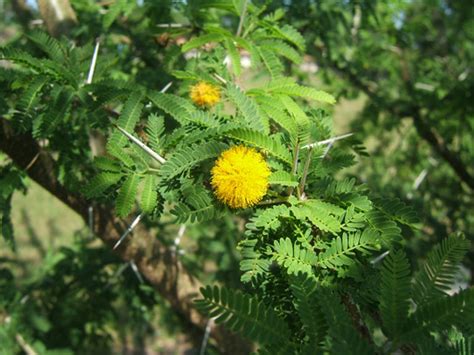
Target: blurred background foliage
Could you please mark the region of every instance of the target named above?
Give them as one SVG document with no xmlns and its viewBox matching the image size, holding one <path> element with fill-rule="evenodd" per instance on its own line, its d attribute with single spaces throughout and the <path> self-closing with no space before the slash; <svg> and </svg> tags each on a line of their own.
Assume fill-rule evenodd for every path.
<svg viewBox="0 0 474 355">
<path fill-rule="evenodd" d="M 325 0 L 254 0 L 300 30 L 306 42 L 306 56 L 300 65 L 285 63 L 287 72 L 302 81 L 316 83 L 339 98 L 334 113 L 336 133 L 353 132 L 365 146 L 370 156 L 360 156 L 357 164 L 346 173 L 366 183 L 374 194 L 400 198 L 417 209 L 423 228 L 407 235 L 406 241 L 412 260 L 422 259 L 429 247 L 452 232 L 463 232 L 471 241 L 474 236 L 474 89 L 474 15 L 469 1 L 445 0 L 398 0 L 390 1 L 358 0 L 339 1 Z M 91 239 L 86 225 L 51 196 L 25 179 L 25 196 L 17 192 L 13 197 L 12 223 L 16 230 L 16 250 L 11 252 L 7 241 L 0 240 L 0 347 L 19 353 L 31 345 L 38 353 L 142 353 L 147 352 L 180 353 L 197 348 L 186 335 L 186 324 L 174 316 L 130 264 L 124 264 L 98 242 Z M 68 20 L 59 23 L 45 1 L 0 0 L 0 45 L 11 44 L 35 52 L 24 36 L 35 28 L 43 28 L 54 34 L 67 36 L 79 46 L 88 45 L 92 56 L 94 40 L 100 40 L 101 52 L 96 76 L 106 69 L 111 80 L 123 80 L 159 90 L 172 80 L 171 70 L 184 68 L 186 61 L 180 47 L 188 36 L 198 34 L 207 26 L 215 25 L 235 30 L 239 18 L 224 11 L 230 2 L 203 0 L 109 1 L 75 0 L 64 11 Z M 189 227 L 181 237 L 179 248 L 185 264 L 206 282 L 217 281 L 238 288 L 238 256 L 235 236 L 243 231 L 241 219 L 228 217 L 218 221 Z M 172 247 L 179 232 L 178 227 L 167 221 L 149 226 Z M 7 95 L 13 84 L 4 77 L 0 89 L 0 115 L 9 111 L 11 95 Z M 474 270 L 474 254 L 472 250 L 464 269 L 467 281 Z M 100 111 L 91 114 L 91 125 L 101 126 Z M 91 159 L 87 152 L 76 149 L 75 154 L 79 159 Z M 242 75 L 242 81 L 259 79 L 253 73 Z M 9 222 L 2 219 L 3 234 L 8 234 Z M 65 161 L 62 168 L 67 170 L 73 162 Z M 0 71 L 7 70 L 7 64 L 1 62 Z M 0 174 L 0 188 L 7 177 Z M 74 189 L 74 181 L 64 181 Z M 166 26 L 177 22 L 181 27 Z M 67 0 L 55 2 L 68 5 Z"/>
</svg>

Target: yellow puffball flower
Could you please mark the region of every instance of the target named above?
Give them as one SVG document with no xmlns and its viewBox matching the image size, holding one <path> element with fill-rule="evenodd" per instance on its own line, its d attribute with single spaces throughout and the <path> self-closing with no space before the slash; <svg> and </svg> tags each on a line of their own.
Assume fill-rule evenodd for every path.
<svg viewBox="0 0 474 355">
<path fill-rule="evenodd" d="M 211 184 L 218 199 L 232 208 L 244 208 L 255 205 L 263 198 L 267 191 L 268 187 L 268 178 L 271 172 L 263 156 L 254 149 L 243 146 L 235 146 L 223 152 L 217 160 L 211 171 L 212 176 L 211 180 Z"/>
<path fill-rule="evenodd" d="M 220 99 L 220 89 L 216 86 L 209 84 L 205 82 L 200 82 L 191 87 L 190 96 L 192 100 L 196 105 L 204 107 L 205 106 L 210 107 L 215 105 Z"/>
</svg>

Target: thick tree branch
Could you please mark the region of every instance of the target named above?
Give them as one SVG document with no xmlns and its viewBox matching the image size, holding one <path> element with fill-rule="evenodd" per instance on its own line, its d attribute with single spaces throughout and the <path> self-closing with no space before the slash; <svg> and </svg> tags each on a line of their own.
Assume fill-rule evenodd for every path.
<svg viewBox="0 0 474 355">
<path fill-rule="evenodd" d="M 138 226 L 135 230 L 136 237 L 121 245 L 116 251 L 123 260 L 135 262 L 140 272 L 170 305 L 180 315 L 191 325 L 200 330 L 194 333 L 202 335 L 207 323 L 207 319 L 197 312 L 193 305 L 193 299 L 197 297 L 202 284 L 186 270 L 173 252 L 163 246 L 155 237 L 142 227 Z M 88 216 L 88 208 L 90 204 L 87 200 L 65 189 L 58 181 L 55 174 L 55 162 L 49 153 L 41 149 L 37 142 L 28 134 L 15 134 L 8 120 L 0 117 L 0 150 L 7 154 L 18 167 L 26 171 L 27 175 L 76 212 L 87 222 Z M 128 225 L 114 217 L 107 206 L 94 206 L 94 213 L 93 230 L 96 235 L 112 248 Z M 217 326 L 211 332 L 211 337 L 215 339 L 217 346 L 223 353 L 242 354 L 249 353 L 249 345 L 239 337 L 226 331 L 223 327 Z"/>
<path fill-rule="evenodd" d="M 474 190 L 474 176 L 468 171 L 466 166 L 457 154 L 449 149 L 443 139 L 426 123 L 425 119 L 421 116 L 419 107 L 411 105 L 408 109 L 399 110 L 396 104 L 384 102 L 370 86 L 366 84 L 356 75 L 349 70 L 340 67 L 335 63 L 329 61 L 330 68 L 350 82 L 355 87 L 362 91 L 369 96 L 372 101 L 382 109 L 399 119 L 406 117 L 411 117 L 418 134 L 422 139 L 428 143 L 431 147 L 451 168 L 461 181 L 467 184 L 471 190 Z"/>
<path fill-rule="evenodd" d="M 445 160 L 451 167 L 458 177 L 468 185 L 472 191 L 474 189 L 474 177 L 468 171 L 465 165 L 457 155 L 447 148 L 447 146 L 443 139 L 436 134 L 426 123 L 421 116 L 418 110 L 414 109 L 412 113 L 413 122 L 419 135 L 427 142 L 428 142 L 435 152 Z"/>
</svg>

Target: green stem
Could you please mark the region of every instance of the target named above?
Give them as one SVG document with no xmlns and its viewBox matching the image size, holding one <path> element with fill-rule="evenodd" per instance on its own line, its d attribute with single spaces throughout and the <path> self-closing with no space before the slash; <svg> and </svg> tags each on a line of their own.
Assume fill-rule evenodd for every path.
<svg viewBox="0 0 474 355">
<path fill-rule="evenodd" d="M 236 35 L 238 38 L 241 34 L 242 30 L 244 21 L 246 14 L 248 2 L 248 0 L 244 0 L 244 4 L 243 5 L 239 23 Z"/>
<path fill-rule="evenodd" d="M 272 204 L 285 203 L 289 200 L 288 199 L 287 197 L 282 197 L 274 199 L 271 200 L 263 201 L 257 204 L 259 206 L 270 205 Z"/>
<path fill-rule="evenodd" d="M 296 175 L 298 164 L 299 154 L 300 146 L 299 141 L 297 141 L 294 150 L 294 158 L 292 166 L 292 172 L 291 170 L 292 175 Z M 293 186 L 288 189 L 288 195 L 292 195 L 294 190 Z"/>
<path fill-rule="evenodd" d="M 311 148 L 310 146 L 306 159 L 302 177 L 300 182 L 299 189 L 299 198 L 304 192 L 304 190 L 309 169 L 311 161 L 313 150 L 312 146 Z"/>
</svg>

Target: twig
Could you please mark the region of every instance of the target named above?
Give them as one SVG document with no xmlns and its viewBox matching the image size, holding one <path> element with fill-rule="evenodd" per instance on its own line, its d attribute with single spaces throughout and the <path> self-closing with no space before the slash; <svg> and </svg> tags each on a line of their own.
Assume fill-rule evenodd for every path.
<svg viewBox="0 0 474 355">
<path fill-rule="evenodd" d="M 350 315 L 354 326 L 356 328 L 363 338 L 368 339 L 369 343 L 374 344 L 369 330 L 363 321 L 358 309 L 356 305 L 352 301 L 348 294 L 345 293 L 341 295 L 342 301 Z"/>
<path fill-rule="evenodd" d="M 86 84 L 91 84 L 93 78 L 96 65 L 97 58 L 100 45 L 100 41 L 101 40 L 97 39 L 90 67 L 88 75 L 86 82 Z"/>
<path fill-rule="evenodd" d="M 116 243 L 113 248 L 114 251 L 122 242 L 133 230 L 139 222 L 143 216 L 143 214 L 141 213 L 135 218 L 127 229 Z"/>
</svg>

